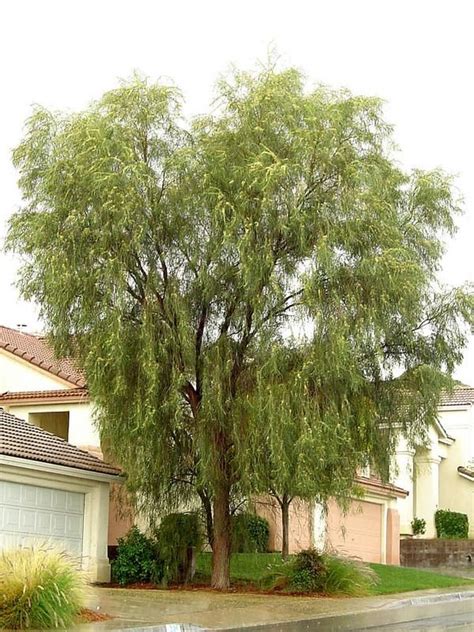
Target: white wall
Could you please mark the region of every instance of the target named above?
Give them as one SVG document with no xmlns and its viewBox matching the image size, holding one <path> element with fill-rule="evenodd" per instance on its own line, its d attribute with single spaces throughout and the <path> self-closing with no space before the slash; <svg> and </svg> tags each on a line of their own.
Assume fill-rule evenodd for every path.
<svg viewBox="0 0 474 632">
<path fill-rule="evenodd" d="M 449 457 L 440 465 L 440 508 L 468 514 L 470 530 L 470 537 L 474 537 L 474 483 L 460 476 L 457 470 L 458 466 L 467 466 L 469 462 L 474 456 L 474 410 L 472 406 L 464 409 L 443 410 L 440 415 L 440 420 L 449 435 L 456 439 L 454 444 L 449 447 Z"/>
<path fill-rule="evenodd" d="M 0 393 L 7 391 L 26 391 L 62 389 L 71 388 L 65 381 L 52 375 L 28 362 L 17 357 L 4 349 L 0 349 Z"/>
</svg>

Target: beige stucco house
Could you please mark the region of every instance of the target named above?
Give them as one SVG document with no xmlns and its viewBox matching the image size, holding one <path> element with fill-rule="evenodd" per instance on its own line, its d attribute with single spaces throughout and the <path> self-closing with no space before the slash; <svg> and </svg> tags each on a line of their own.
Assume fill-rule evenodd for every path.
<svg viewBox="0 0 474 632">
<path fill-rule="evenodd" d="M 103 461 L 99 435 L 93 420 L 93 406 L 90 400 L 84 376 L 69 359 L 57 360 L 47 342 L 41 337 L 0 326 L 0 407 L 4 415 L 10 414 L 20 424 L 24 421 L 45 432 L 42 442 L 49 442 L 51 448 L 59 442 L 77 450 L 79 454 L 87 454 L 107 467 Z M 44 496 L 42 490 L 33 492 L 32 488 L 42 488 L 48 485 L 50 490 L 62 490 L 68 493 L 68 502 L 83 496 L 84 512 L 81 518 L 83 524 L 82 555 L 94 581 L 106 581 L 110 570 L 107 559 L 107 546 L 116 544 L 117 538 L 129 529 L 130 521 L 127 517 L 121 517 L 115 507 L 113 492 L 119 487 L 116 468 L 112 468 L 113 473 L 89 469 L 79 472 L 80 468 L 46 459 L 37 460 L 32 453 L 20 463 L 11 461 L 17 457 L 8 452 L 0 457 L 0 481 L 4 486 L 8 480 L 8 488 L 12 494 L 12 483 L 29 486 L 25 492 L 16 487 L 21 500 L 23 494 L 38 494 L 38 498 Z M 45 508 L 37 507 L 38 515 L 44 516 Z M 4 501 L 0 495 L 0 510 Z M 89 519 L 95 521 L 93 525 L 88 524 Z M 47 519 L 37 517 L 33 520 Z"/>
<path fill-rule="evenodd" d="M 392 485 L 384 485 L 374 477 L 360 475 L 357 481 L 364 494 L 362 498 L 353 500 L 348 512 L 344 513 L 334 501 L 329 502 L 324 511 L 321 506 L 295 501 L 290 511 L 290 553 L 311 546 L 332 550 L 367 561 L 399 564 L 400 537 L 412 535 L 411 523 L 414 517 L 423 518 L 426 522 L 426 538 L 436 537 L 434 516 L 437 509 L 447 509 L 467 514 L 470 527 L 470 537 L 474 539 L 474 388 L 460 384 L 450 393 L 444 393 L 440 403 L 438 421 L 428 429 L 427 438 L 414 447 L 400 437 L 395 459 Z M 264 500 L 257 510 L 270 521 L 270 547 L 275 550 L 281 550 L 281 520 L 279 508 Z"/>
<path fill-rule="evenodd" d="M 468 514 L 470 529 L 470 537 L 474 537 L 474 388 L 464 385 L 459 385 L 450 393 L 445 393 L 440 402 L 438 423 L 429 429 L 428 442 L 422 442 L 414 448 L 409 446 L 402 440 L 398 446 L 396 484 L 409 491 L 409 496 L 398 501 L 401 523 L 401 534 L 412 534 L 411 523 L 414 517 L 426 520 L 426 529 L 425 538 L 436 537 L 434 515 L 437 509 L 450 510 Z"/>
<path fill-rule="evenodd" d="M 319 504 L 300 501 L 296 498 L 290 506 L 289 525 L 289 552 L 294 553 L 313 546 L 321 550 L 335 551 L 341 554 L 358 558 L 365 561 L 398 565 L 400 561 L 400 524 L 397 503 L 408 495 L 407 491 L 394 485 L 383 484 L 374 477 L 360 475 L 356 481 L 362 496 L 354 499 L 345 513 L 335 501 L 330 501 L 324 508 Z M 282 540 L 281 514 L 278 506 L 269 499 L 261 499 L 256 503 L 257 513 L 269 520 L 270 530 L 270 539 L 269 546 L 271 550 L 281 550 Z"/>
</svg>

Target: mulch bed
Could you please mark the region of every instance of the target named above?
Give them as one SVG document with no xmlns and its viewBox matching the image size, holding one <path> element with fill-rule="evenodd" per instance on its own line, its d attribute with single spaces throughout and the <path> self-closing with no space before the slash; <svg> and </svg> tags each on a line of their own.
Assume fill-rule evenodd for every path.
<svg viewBox="0 0 474 632">
<path fill-rule="evenodd" d="M 84 608 L 81 611 L 79 615 L 79 623 L 91 623 L 104 621 L 113 619 L 113 617 L 104 613 L 99 612 Z"/>
<path fill-rule="evenodd" d="M 202 582 L 198 582 L 186 584 L 175 584 L 169 585 L 165 588 L 159 584 L 145 582 L 129 584 L 124 586 L 117 583 L 102 584 L 103 587 L 118 589 L 145 590 L 161 590 L 191 592 L 197 592 L 201 591 L 219 593 L 271 595 L 294 597 L 326 598 L 330 596 L 322 593 L 304 593 L 290 592 L 277 588 L 264 590 L 249 582 L 233 583 L 228 590 L 223 590 L 212 588 L 209 584 Z M 331 598 L 336 598 L 332 594 Z"/>
</svg>

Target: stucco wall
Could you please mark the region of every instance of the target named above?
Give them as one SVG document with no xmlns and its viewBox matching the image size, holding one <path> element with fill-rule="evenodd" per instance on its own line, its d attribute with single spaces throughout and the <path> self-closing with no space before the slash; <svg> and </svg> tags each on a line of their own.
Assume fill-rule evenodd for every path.
<svg viewBox="0 0 474 632">
<path fill-rule="evenodd" d="M 65 389 L 69 388 L 66 382 L 50 374 L 38 367 L 35 367 L 28 362 L 19 358 L 0 348 L 0 392 L 11 391 L 29 391 L 42 390 Z"/>
<path fill-rule="evenodd" d="M 470 460 L 474 458 L 474 413 L 473 406 L 463 410 L 442 411 L 439 418 L 450 436 L 455 437 L 455 442 L 449 448 L 449 457 L 440 464 L 440 508 L 468 514 L 470 538 L 474 538 L 474 482 L 468 480 L 460 475 L 457 470 L 458 466 L 466 466 Z"/>
<path fill-rule="evenodd" d="M 289 516 L 289 552 L 294 553 L 306 548 L 308 548 L 312 545 L 311 522 L 311 512 L 309 504 L 296 498 L 290 505 Z M 282 531 L 281 510 L 276 500 L 270 497 L 259 499 L 256 504 L 256 509 L 258 514 L 268 520 L 270 528 L 269 549 L 272 551 L 282 551 Z"/>
</svg>

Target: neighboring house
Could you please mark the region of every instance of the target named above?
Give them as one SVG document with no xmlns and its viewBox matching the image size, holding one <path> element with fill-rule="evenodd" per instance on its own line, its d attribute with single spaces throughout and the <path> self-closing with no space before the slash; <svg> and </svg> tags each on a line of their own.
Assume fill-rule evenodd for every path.
<svg viewBox="0 0 474 632">
<path fill-rule="evenodd" d="M 42 543 L 53 544 L 77 557 L 92 582 L 106 582 L 110 580 L 110 568 L 107 552 L 107 535 L 109 495 L 110 485 L 119 479 L 120 470 L 105 463 L 97 457 L 38 427 L 6 412 L 0 408 L 0 549 Z"/>
<path fill-rule="evenodd" d="M 404 439 L 400 439 L 396 454 L 396 472 L 393 478 L 393 485 L 383 485 L 376 479 L 361 475 L 357 480 L 364 493 L 363 497 L 352 501 L 348 512 L 344 513 L 333 500 L 328 503 L 325 511 L 317 505 L 294 500 L 290 512 L 290 553 L 311 546 L 330 549 L 371 562 L 399 564 L 399 537 L 412 534 L 411 522 L 415 516 L 426 521 L 426 538 L 436 537 L 434 517 L 437 508 L 468 514 L 470 529 L 469 536 L 474 539 L 474 388 L 460 384 L 450 393 L 444 393 L 440 403 L 438 421 L 429 428 L 426 439 L 413 449 Z M 281 550 L 281 520 L 279 508 L 266 501 L 258 506 L 258 512 L 270 521 L 270 545 L 273 550 Z"/>
<path fill-rule="evenodd" d="M 396 483 L 409 491 L 409 496 L 398 503 L 401 519 L 401 535 L 412 534 L 411 523 L 414 517 L 426 520 L 426 538 L 436 537 L 434 515 L 437 509 L 450 510 L 468 514 L 470 529 L 469 536 L 474 538 L 474 388 L 466 385 L 457 385 L 451 393 L 445 393 L 442 397 L 439 409 L 439 422 L 430 428 L 427 442 L 412 448 L 402 441 L 397 451 L 397 461 L 398 471 Z"/>
<path fill-rule="evenodd" d="M 51 347 L 43 337 L 0 326 L 0 406 L 6 411 L 37 426 L 102 459 L 102 453 L 99 434 L 93 420 L 93 405 L 90 400 L 84 375 L 69 359 L 57 360 Z M 112 485 L 109 522 L 107 539 L 109 545 L 115 545 L 118 538 L 128 530 L 131 522 L 129 518 L 120 515 L 116 508 L 117 485 Z"/>
<path fill-rule="evenodd" d="M 408 492 L 393 485 L 385 485 L 375 478 L 368 476 L 359 476 L 356 481 L 363 496 L 352 500 L 345 514 L 333 499 L 328 503 L 325 510 L 318 504 L 294 500 L 290 507 L 290 520 L 289 549 L 291 553 L 313 546 L 319 549 L 335 550 L 341 554 L 359 558 L 365 561 L 399 565 L 400 561 L 400 535 L 397 502 L 406 497 Z M 282 537 L 281 516 L 280 510 L 270 499 L 257 503 L 257 512 L 268 520 L 270 525 L 270 550 L 281 550 Z"/>
</svg>

